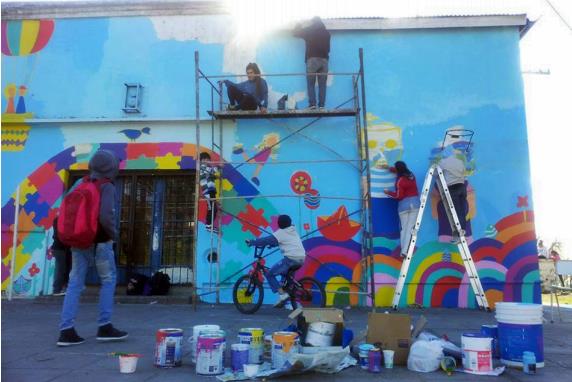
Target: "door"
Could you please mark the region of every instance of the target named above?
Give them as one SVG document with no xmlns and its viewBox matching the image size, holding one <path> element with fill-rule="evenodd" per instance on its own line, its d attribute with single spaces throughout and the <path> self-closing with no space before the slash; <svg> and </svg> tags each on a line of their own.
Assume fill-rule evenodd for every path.
<svg viewBox="0 0 572 382">
<path fill-rule="evenodd" d="M 165 272 L 171 277 L 172 284 L 183 284 L 192 282 L 194 263 L 194 226 L 193 221 L 195 204 L 194 193 L 194 172 L 171 171 L 153 172 L 130 171 L 120 173 L 115 182 L 117 197 L 116 203 L 117 225 L 119 236 L 115 247 L 117 267 L 117 284 L 126 284 L 128 275 L 135 272 L 150 276 L 159 269 Z M 86 279 L 88 284 L 98 283 L 96 270 L 91 268 Z M 85 173 L 75 173 L 71 175 L 72 184 Z"/>
</svg>

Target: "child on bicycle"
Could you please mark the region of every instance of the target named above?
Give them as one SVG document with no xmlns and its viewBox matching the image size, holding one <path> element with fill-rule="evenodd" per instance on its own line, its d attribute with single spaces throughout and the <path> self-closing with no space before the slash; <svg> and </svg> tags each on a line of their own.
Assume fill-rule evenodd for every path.
<svg viewBox="0 0 572 382">
<path fill-rule="evenodd" d="M 291 297 L 281 287 L 277 279 L 277 275 L 285 276 L 290 268 L 304 263 L 306 255 L 302 242 L 295 228 L 292 224 L 291 219 L 288 215 L 280 215 L 278 218 L 278 225 L 279 229 L 275 231 L 272 235 L 253 240 L 248 240 L 247 243 L 250 246 L 263 247 L 263 246 L 274 247 L 279 246 L 284 258 L 270 268 L 267 278 L 271 288 L 274 293 L 279 292 L 278 300 L 274 306 L 276 307 L 280 306 Z"/>
</svg>

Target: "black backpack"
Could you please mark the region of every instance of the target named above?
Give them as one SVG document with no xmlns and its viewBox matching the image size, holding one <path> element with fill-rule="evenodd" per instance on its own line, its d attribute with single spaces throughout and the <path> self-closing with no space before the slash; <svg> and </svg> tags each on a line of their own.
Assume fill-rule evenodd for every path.
<svg viewBox="0 0 572 382">
<path fill-rule="evenodd" d="M 170 287 L 170 277 L 166 274 L 162 272 L 156 272 L 151 278 L 149 282 L 151 289 L 151 295 L 167 295 L 169 291 Z"/>
<path fill-rule="evenodd" d="M 150 278 L 144 274 L 135 273 L 129 276 L 128 283 L 126 293 L 128 295 L 148 295 L 150 287 L 146 287 L 149 282 Z"/>
</svg>

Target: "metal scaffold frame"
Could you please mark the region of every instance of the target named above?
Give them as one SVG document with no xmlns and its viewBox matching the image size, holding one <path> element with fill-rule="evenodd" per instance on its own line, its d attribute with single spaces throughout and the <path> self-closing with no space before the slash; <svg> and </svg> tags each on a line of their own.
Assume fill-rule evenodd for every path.
<svg viewBox="0 0 572 382">
<path fill-rule="evenodd" d="M 360 200 L 361 208 L 328 224 L 334 224 L 344 219 L 359 213 L 361 217 L 361 254 L 362 276 L 358 292 L 348 291 L 342 293 L 366 295 L 371 299 L 372 310 L 376 309 L 374 270 L 371 203 L 371 180 L 368 143 L 366 98 L 364 70 L 363 48 L 359 48 L 359 68 L 357 72 L 323 73 L 315 73 L 319 75 L 332 76 L 351 76 L 353 96 L 333 109 L 301 110 L 269 110 L 265 113 L 254 111 L 223 111 L 223 94 L 222 83 L 215 84 L 210 80 L 246 76 L 242 74 L 207 76 L 199 67 L 199 52 L 195 50 L 195 67 L 196 157 L 195 199 L 194 206 L 194 241 L 193 245 L 194 267 L 193 277 L 195 290 L 201 290 L 197 284 L 197 274 L 198 212 L 200 196 L 200 186 L 199 182 L 201 137 L 200 114 L 200 84 L 202 79 L 210 85 L 211 95 L 211 108 L 208 112 L 211 116 L 211 151 L 217 154 L 220 159 L 212 164 L 236 164 L 236 168 L 249 164 L 253 164 L 254 156 L 242 162 L 224 162 L 223 157 L 223 120 L 236 119 L 266 119 L 278 124 L 274 119 L 281 118 L 314 118 L 298 129 L 286 128 L 291 132 L 268 148 L 268 150 L 294 136 L 301 136 L 335 154 L 340 159 L 295 161 L 274 162 L 271 164 L 312 163 L 348 163 L 359 171 L 360 197 L 338 197 L 321 196 L 321 198 L 352 200 Z M 355 120 L 356 145 L 358 158 L 345 158 L 332 148 L 303 134 L 302 131 L 324 118 L 353 116 Z M 224 284 L 250 267 L 251 263 L 221 281 L 220 276 L 220 266 L 222 238 L 222 215 L 230 213 L 221 206 L 224 200 L 236 199 L 236 197 L 217 196 L 214 201 L 221 204 L 218 209 L 217 219 L 219 228 L 217 233 L 210 232 L 210 246 L 212 255 L 216 240 L 217 251 L 216 266 L 216 286 L 212 288 L 213 260 L 210 263 L 208 291 L 196 294 L 194 298 L 216 293 L 216 302 L 220 303 L 220 290 L 225 289 Z M 284 73 L 282 74 L 265 74 L 264 77 L 304 76 L 308 73 Z M 255 197 L 284 198 L 301 196 L 283 195 L 256 195 Z M 219 166 L 218 189 L 222 190 L 223 166 Z M 215 93 L 219 95 L 218 110 L 215 110 Z M 255 225 L 237 216 L 230 214 L 245 224 Z M 215 143 L 215 130 L 218 121 L 218 143 Z M 302 239 L 316 233 L 317 229 L 303 235 Z M 276 249 L 267 253 L 265 257 L 279 251 Z M 272 234 L 261 227 L 255 226 L 261 231 Z M 327 266 L 309 255 L 311 260 Z M 352 108 L 343 107 L 353 101 Z"/>
</svg>

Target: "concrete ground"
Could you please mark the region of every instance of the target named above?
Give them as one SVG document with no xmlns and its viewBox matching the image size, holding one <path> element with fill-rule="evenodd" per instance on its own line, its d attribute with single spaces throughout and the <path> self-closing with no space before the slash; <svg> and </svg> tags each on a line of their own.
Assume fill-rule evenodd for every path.
<svg viewBox="0 0 572 382">
<path fill-rule="evenodd" d="M 129 332 L 129 337 L 126 342 L 102 344 L 95 342 L 97 305 L 92 303 L 82 304 L 76 330 L 88 340 L 82 345 L 65 348 L 56 347 L 58 321 L 61 305 L 61 301 L 3 301 L 1 311 L 1 376 L 3 381 L 17 382 L 22 381 L 82 381 L 217 381 L 214 377 L 197 377 L 189 361 L 188 346 L 185 350 L 182 367 L 170 369 L 158 369 L 153 366 L 153 354 L 156 329 L 171 327 L 182 328 L 186 331 L 194 325 L 208 323 L 221 325 L 232 340 L 240 327 L 263 327 L 268 332 L 282 329 L 289 324 L 287 311 L 264 307 L 255 315 L 250 316 L 239 314 L 232 305 L 200 305 L 195 313 L 190 305 L 137 304 L 117 304 L 114 316 L 114 325 Z M 280 380 L 315 381 L 346 381 L 397 380 L 401 382 L 414 381 L 473 381 L 490 379 L 497 381 L 572 381 L 572 309 L 563 309 L 565 323 L 544 324 L 545 358 L 546 366 L 534 376 L 525 375 L 521 370 L 509 369 L 500 377 L 487 377 L 456 373 L 449 377 L 440 371 L 425 374 L 413 372 L 401 367 L 390 370 L 383 369 L 382 374 L 372 375 L 356 367 L 349 368 L 335 375 L 313 374 L 284 378 Z M 480 311 L 456 309 L 415 309 L 406 311 L 414 320 L 423 313 L 428 319 L 427 328 L 438 334 L 447 334 L 453 341 L 459 343 L 462 332 L 479 330 L 481 324 L 495 323 L 494 314 Z M 106 354 L 113 351 L 122 352 L 134 352 L 143 354 L 135 374 L 123 375 L 118 372 L 118 360 Z M 358 333 L 366 327 L 368 309 L 345 309 L 346 326 Z"/>
</svg>

